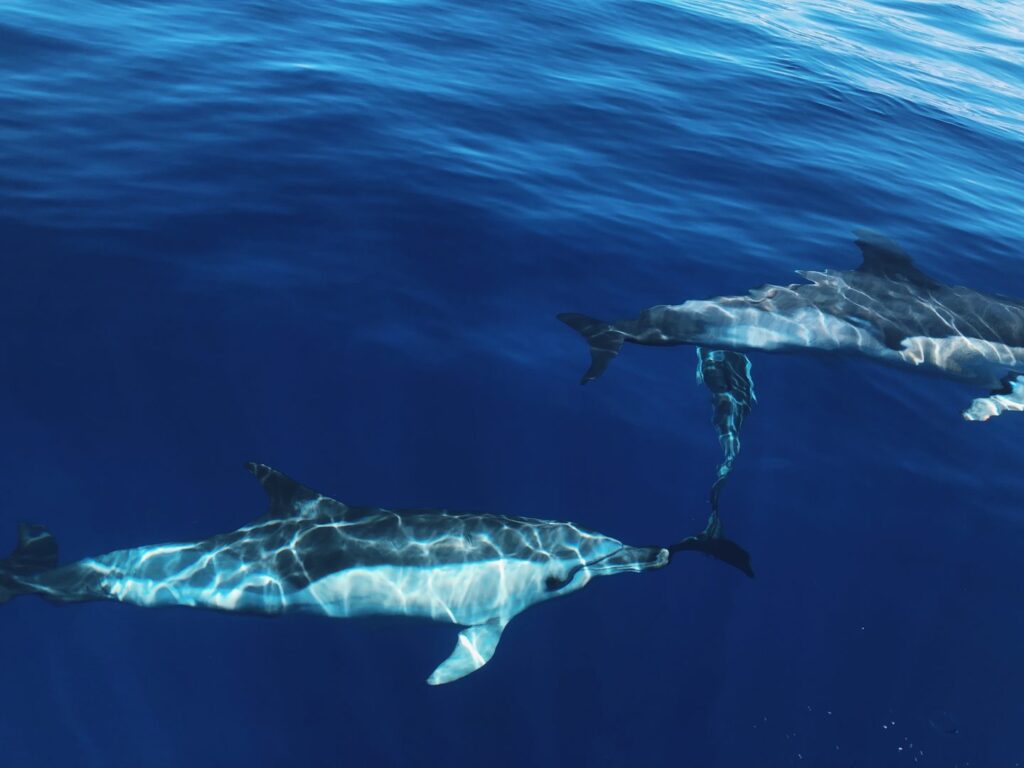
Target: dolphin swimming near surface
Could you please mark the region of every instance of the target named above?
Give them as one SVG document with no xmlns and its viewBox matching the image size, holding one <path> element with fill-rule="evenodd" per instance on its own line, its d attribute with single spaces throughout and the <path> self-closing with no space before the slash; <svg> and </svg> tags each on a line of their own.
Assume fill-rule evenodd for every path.
<svg viewBox="0 0 1024 768">
<path fill-rule="evenodd" d="M 993 390 L 988 396 L 976 398 L 962 414 L 966 420 L 982 421 L 1006 411 L 1024 411 L 1024 302 L 940 283 L 921 271 L 895 243 L 870 231 L 856 230 L 856 241 L 864 260 L 854 271 L 798 271 L 807 282 L 785 286 L 766 285 L 747 294 L 650 307 L 634 318 L 607 323 L 573 312 L 557 316 L 587 339 L 593 360 L 581 383 L 597 379 L 625 342 L 659 346 L 690 344 L 741 351 L 805 351 L 853 353 L 906 368 L 932 372 Z"/>
<path fill-rule="evenodd" d="M 416 617 L 463 626 L 453 652 L 426 680 L 433 685 L 455 681 L 488 663 L 508 622 L 529 606 L 582 589 L 593 577 L 660 568 L 668 564 L 679 545 L 634 547 L 570 523 L 484 514 L 458 514 L 435 510 L 390 510 L 349 506 L 319 494 L 264 465 L 250 463 L 246 467 L 258 478 L 269 496 L 269 513 L 242 528 L 201 541 L 136 547 L 57 567 L 57 541 L 43 526 L 21 523 L 17 548 L 0 563 L 0 603 L 21 594 L 34 594 L 58 603 L 94 600 L 115 600 L 142 606 L 187 606 L 269 615 L 304 613 L 333 617 L 386 616 Z"/>
<path fill-rule="evenodd" d="M 716 477 L 710 492 L 710 502 L 713 514 L 717 516 L 721 489 L 732 469 L 741 447 L 739 436 L 740 430 L 756 399 L 750 361 L 744 354 L 727 350 L 719 350 L 697 347 L 697 380 L 712 393 L 713 422 L 723 453 L 723 459 L 717 468 Z"/>
</svg>

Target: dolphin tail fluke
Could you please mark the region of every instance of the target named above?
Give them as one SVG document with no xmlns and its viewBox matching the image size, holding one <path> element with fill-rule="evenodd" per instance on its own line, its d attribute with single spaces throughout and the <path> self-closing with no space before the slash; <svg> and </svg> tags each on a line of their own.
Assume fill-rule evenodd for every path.
<svg viewBox="0 0 1024 768">
<path fill-rule="evenodd" d="M 55 538 L 44 526 L 20 522 L 18 529 L 18 542 L 13 552 L 6 558 L 0 560 L 0 604 L 17 595 L 30 593 L 37 591 L 24 579 L 56 567 L 58 559 L 58 550 Z"/>
<path fill-rule="evenodd" d="M 595 379 L 602 374 L 610 362 L 619 352 L 626 336 L 621 331 L 615 330 L 611 324 L 594 319 L 585 315 L 574 313 L 561 313 L 556 317 L 582 335 L 588 343 L 591 355 L 591 365 L 581 379 L 581 384 L 585 384 Z"/>
<path fill-rule="evenodd" d="M 742 546 L 722 535 L 708 535 L 706 532 L 687 538 L 667 548 L 671 554 L 683 551 L 698 551 L 719 560 L 740 570 L 750 578 L 754 578 L 750 555 Z"/>
</svg>

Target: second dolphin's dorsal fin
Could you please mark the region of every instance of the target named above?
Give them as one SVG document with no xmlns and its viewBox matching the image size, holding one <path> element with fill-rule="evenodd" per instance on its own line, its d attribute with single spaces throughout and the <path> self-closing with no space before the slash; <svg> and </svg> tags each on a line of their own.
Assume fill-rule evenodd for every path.
<svg viewBox="0 0 1024 768">
<path fill-rule="evenodd" d="M 306 487 L 284 474 L 266 465 L 253 462 L 245 464 L 247 470 L 257 478 L 267 493 L 269 504 L 267 517 L 276 519 L 329 517 L 336 520 L 345 518 L 349 510 L 347 506 L 333 499 L 324 496 Z"/>
<path fill-rule="evenodd" d="M 934 286 L 938 283 L 919 269 L 908 255 L 894 242 L 874 232 L 864 229 L 858 229 L 853 232 L 856 236 L 856 243 L 863 256 L 863 261 L 856 271 L 872 274 L 892 280 L 900 280 L 910 283 L 927 286 Z"/>
</svg>

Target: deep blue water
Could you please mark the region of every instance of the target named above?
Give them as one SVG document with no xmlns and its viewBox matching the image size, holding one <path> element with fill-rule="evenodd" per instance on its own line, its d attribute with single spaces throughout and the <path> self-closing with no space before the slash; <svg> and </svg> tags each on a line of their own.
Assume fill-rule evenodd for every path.
<svg viewBox="0 0 1024 768">
<path fill-rule="evenodd" d="M 792 269 L 855 266 L 851 228 L 866 225 L 899 241 L 926 271 L 945 281 L 1024 297 L 1024 12 L 1018 2 L 550 2 L 12 2 L 0 7 L 0 234 L 5 292 L 0 307 L 0 421 L 4 426 L 2 522 L 13 544 L 16 520 L 47 522 L 68 560 L 131 545 L 196 538 L 237 527 L 263 512 L 264 497 L 241 463 L 255 458 L 349 503 L 475 509 L 574 521 L 633 543 L 670 542 L 701 527 L 718 454 L 706 394 L 695 385 L 693 349 L 629 348 L 598 383 L 579 388 L 586 351 L 554 315 L 568 309 L 605 317 L 791 279 Z M 682 557 L 659 573 L 605 580 L 517 617 L 487 668 L 441 689 L 422 683 L 455 640 L 449 626 L 249 617 L 93 603 L 59 608 L 27 598 L 2 606 L 0 740 L 3 766 L 687 765 L 692 767 L 1011 766 L 1023 763 L 1024 521 L 1020 414 L 968 425 L 958 415 L 978 391 L 853 360 L 753 355 L 758 404 L 744 426 L 744 450 L 722 499 L 729 532 L 754 553 L 755 581 L 701 556 Z"/>
</svg>

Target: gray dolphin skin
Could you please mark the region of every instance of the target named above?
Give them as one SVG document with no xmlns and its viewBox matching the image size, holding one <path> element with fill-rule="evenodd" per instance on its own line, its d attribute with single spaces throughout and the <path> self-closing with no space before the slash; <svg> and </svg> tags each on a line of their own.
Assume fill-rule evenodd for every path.
<svg viewBox="0 0 1024 768">
<path fill-rule="evenodd" d="M 737 568 L 750 577 L 754 576 L 749 553 L 737 544 L 725 537 L 719 509 L 719 502 L 722 486 L 732 470 L 740 449 L 739 432 L 756 399 L 749 358 L 741 353 L 731 351 L 697 347 L 697 381 L 705 386 L 711 394 L 713 413 L 712 421 L 724 456 L 717 468 L 709 496 L 711 510 L 706 527 L 701 533 L 683 540 L 678 546 L 679 550 L 690 549 L 703 552 Z"/>
<path fill-rule="evenodd" d="M 723 460 L 718 466 L 715 479 L 710 492 L 710 502 L 713 518 L 717 518 L 721 488 L 732 470 L 741 447 L 739 435 L 743 423 L 756 400 L 750 360 L 743 353 L 697 347 L 697 381 L 705 386 L 712 394 L 713 422 L 723 453 Z"/>
<path fill-rule="evenodd" d="M 968 288 L 943 285 L 922 272 L 896 244 L 875 233 L 858 229 L 856 241 L 864 260 L 854 271 L 799 271 L 807 282 L 785 286 L 767 285 L 742 295 L 650 307 L 633 319 L 605 322 L 570 312 L 557 316 L 587 339 L 593 360 L 581 383 L 597 379 L 625 342 L 658 346 L 689 344 L 740 351 L 807 351 L 857 354 L 909 369 L 932 372 L 992 390 L 990 395 L 976 398 L 962 414 L 969 421 L 984 421 L 1005 411 L 1024 411 L 1024 302 L 980 293 Z"/>
<path fill-rule="evenodd" d="M 269 494 L 269 513 L 240 529 L 197 542 L 154 545 L 122 550 L 58 567 L 56 539 L 42 526 L 21 524 L 16 551 L 0 563 L 0 603 L 16 595 L 34 594 L 58 603 L 94 600 L 114 600 L 141 606 L 187 606 L 269 615 L 304 613 L 330 617 L 389 616 L 417 617 L 462 626 L 454 651 L 426 680 L 433 685 L 452 682 L 478 669 L 491 659 L 507 622 L 531 605 L 582 589 L 593 577 L 662 568 L 680 547 L 633 547 L 569 523 L 483 514 L 458 514 L 434 510 L 391 510 L 351 507 L 312 491 L 265 465 L 247 464 Z"/>
</svg>

